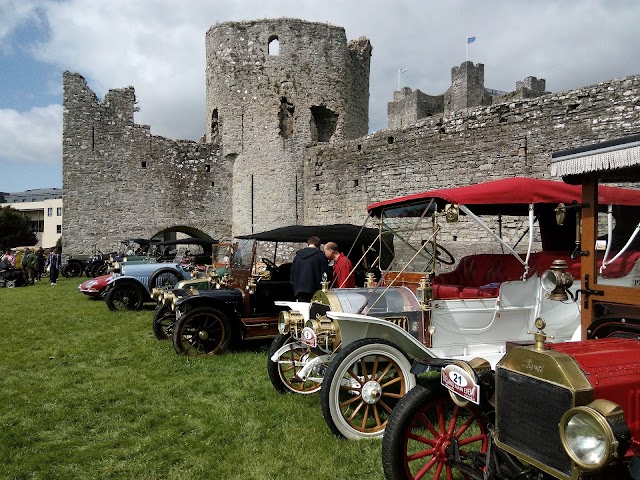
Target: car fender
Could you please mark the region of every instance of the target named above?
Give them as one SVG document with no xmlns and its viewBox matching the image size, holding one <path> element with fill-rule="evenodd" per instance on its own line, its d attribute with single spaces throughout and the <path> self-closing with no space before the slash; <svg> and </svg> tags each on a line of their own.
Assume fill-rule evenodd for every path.
<svg viewBox="0 0 640 480">
<path fill-rule="evenodd" d="M 116 278 L 115 277 L 109 282 L 107 288 L 104 290 L 113 288 L 118 285 L 128 283 L 138 285 L 142 290 L 145 294 L 148 300 L 150 296 L 146 286 L 140 280 L 135 277 L 127 276 L 120 276 Z"/>
<path fill-rule="evenodd" d="M 343 347 L 359 339 L 370 338 L 378 338 L 385 339 L 393 343 L 412 359 L 419 357 L 435 357 L 435 354 L 407 332 L 398 326 L 384 319 L 358 314 L 330 311 L 326 313 L 328 317 L 338 321 L 339 324 Z"/>
<path fill-rule="evenodd" d="M 234 300 L 237 300 L 238 294 L 233 291 L 235 290 L 215 290 L 216 295 L 202 295 L 196 294 L 181 298 L 177 304 L 178 308 L 182 311 L 186 308 L 191 309 L 201 307 L 210 307 L 215 308 L 228 315 L 229 319 L 234 323 L 240 318 L 240 312 L 238 312 L 234 305 Z"/>
<path fill-rule="evenodd" d="M 296 311 L 302 314 L 305 321 L 309 321 L 310 309 L 310 302 L 284 301 L 276 301 L 273 303 L 277 306 L 283 306 L 287 307 L 292 311 Z"/>
</svg>

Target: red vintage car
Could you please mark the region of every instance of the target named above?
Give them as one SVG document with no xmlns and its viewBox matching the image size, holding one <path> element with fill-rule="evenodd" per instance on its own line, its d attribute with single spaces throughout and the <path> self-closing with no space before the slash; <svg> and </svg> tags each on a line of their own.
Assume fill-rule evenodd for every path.
<svg viewBox="0 0 640 480">
<path fill-rule="evenodd" d="M 113 274 L 109 273 L 111 274 L 104 275 L 89 279 L 78 286 L 79 290 L 86 295 L 93 299 L 100 299 L 104 294 L 108 285 L 112 282 L 113 278 Z"/>
<path fill-rule="evenodd" d="M 487 360 L 475 358 L 468 362 L 452 359 L 419 359 L 411 369 L 418 379 L 418 385 L 399 401 L 388 422 L 382 445 L 382 461 L 386 480 L 456 478 L 512 480 L 562 479 L 640 480 L 640 264 L 635 261 L 623 279 L 612 274 L 640 252 L 640 208 L 619 209 L 612 207 L 602 212 L 599 196 L 607 184 L 636 181 L 628 187 L 640 193 L 640 134 L 556 153 L 551 158 L 553 176 L 562 176 L 567 183 L 582 184 L 582 201 L 555 208 L 558 224 L 566 217 L 575 217 L 578 228 L 572 257 L 581 259 L 580 272 L 569 272 L 565 261 L 557 260 L 541 277 L 547 298 L 559 304 L 575 303 L 581 310 L 581 341 L 561 343 L 545 333 L 544 313 L 537 318 L 530 346 L 515 342 L 493 370 Z M 575 294 L 568 290 L 577 283 L 580 287 Z"/>
</svg>

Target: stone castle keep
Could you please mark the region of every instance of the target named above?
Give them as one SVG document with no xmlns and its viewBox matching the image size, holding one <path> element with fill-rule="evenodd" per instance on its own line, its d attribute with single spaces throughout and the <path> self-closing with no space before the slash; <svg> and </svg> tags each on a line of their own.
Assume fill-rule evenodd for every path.
<svg viewBox="0 0 640 480">
<path fill-rule="evenodd" d="M 513 176 L 549 177 L 549 158 L 554 151 L 640 132 L 640 76 L 617 79 L 566 92 L 548 93 L 544 80 L 528 76 L 511 92 L 498 92 L 484 87 L 484 65 L 466 62 L 452 69 L 452 86 L 442 95 L 429 95 L 403 87 L 388 105 L 388 129 L 368 135 L 369 68 L 372 48 L 366 37 L 347 42 L 344 28 L 292 19 L 218 23 L 206 33 L 206 124 L 201 142 L 173 140 L 151 134 L 149 126 L 133 123 L 136 106 L 134 87 L 110 90 L 100 102 L 79 74 L 65 72 L 63 80 L 63 179 L 64 199 L 63 244 L 67 254 L 88 253 L 94 244 L 107 251 L 123 238 L 150 237 L 161 232 L 179 231 L 222 239 L 292 224 L 364 223 L 368 203 L 434 188 L 448 187 Z"/>
</svg>

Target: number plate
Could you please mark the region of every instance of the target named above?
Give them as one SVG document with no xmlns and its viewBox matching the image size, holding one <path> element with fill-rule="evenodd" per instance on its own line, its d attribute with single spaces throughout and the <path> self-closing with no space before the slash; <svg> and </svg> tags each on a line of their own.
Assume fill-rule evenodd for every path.
<svg viewBox="0 0 640 480">
<path fill-rule="evenodd" d="M 313 329 L 309 327 L 304 327 L 301 333 L 301 338 L 303 343 L 311 347 L 316 347 L 317 345 L 317 337 Z"/>
<path fill-rule="evenodd" d="M 479 404 L 479 398 L 480 386 L 475 382 L 475 378 L 462 368 L 455 365 L 447 365 L 441 372 L 441 384 L 448 389 L 457 395 L 476 404 Z"/>
</svg>

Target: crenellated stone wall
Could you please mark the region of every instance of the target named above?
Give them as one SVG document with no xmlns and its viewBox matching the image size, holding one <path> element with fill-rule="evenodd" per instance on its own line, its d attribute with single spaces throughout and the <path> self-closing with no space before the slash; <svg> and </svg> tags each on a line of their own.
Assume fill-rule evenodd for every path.
<svg viewBox="0 0 640 480">
<path fill-rule="evenodd" d="M 352 222 L 358 224 L 365 220 L 366 205 L 382 200 L 436 188 L 446 188 L 513 176 L 550 177 L 549 163 L 551 154 L 556 151 L 615 138 L 640 131 L 640 76 L 617 79 L 578 89 L 510 102 L 461 110 L 448 115 L 434 115 L 404 128 L 380 131 L 359 139 L 312 147 L 306 150 L 304 182 L 306 188 L 304 218 L 306 223 Z"/>
</svg>

